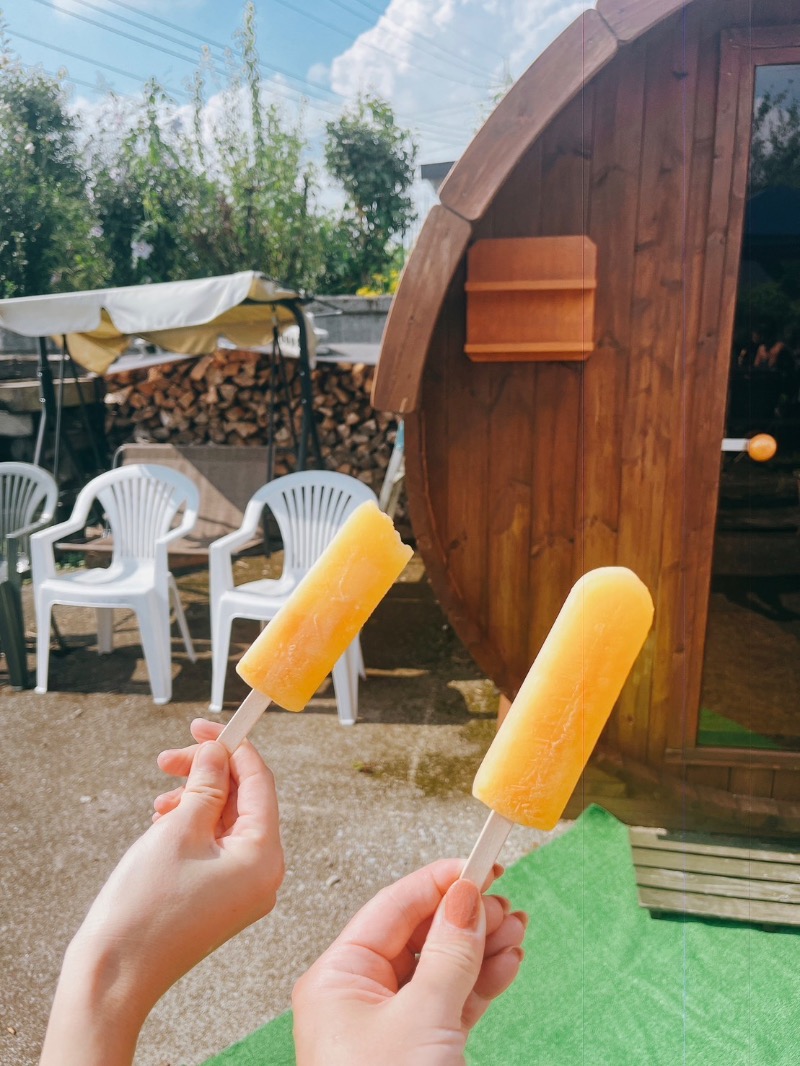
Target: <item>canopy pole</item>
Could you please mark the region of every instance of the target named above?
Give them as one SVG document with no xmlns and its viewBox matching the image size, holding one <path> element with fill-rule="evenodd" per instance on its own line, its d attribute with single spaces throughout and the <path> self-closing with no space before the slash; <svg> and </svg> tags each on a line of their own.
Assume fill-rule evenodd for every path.
<svg viewBox="0 0 800 1066">
<path fill-rule="evenodd" d="M 81 384 L 77 367 L 69 347 L 67 336 L 63 334 L 62 347 L 69 359 L 72 375 L 78 398 L 83 422 L 92 450 L 95 466 L 95 472 L 99 474 L 105 470 L 108 458 L 108 443 L 103 429 L 102 450 L 105 456 L 105 464 L 102 457 L 98 441 L 98 431 L 96 426 L 92 424 Z"/>
<path fill-rule="evenodd" d="M 42 457 L 45 435 L 49 421 L 53 416 L 56 406 L 56 400 L 53 380 L 48 358 L 46 337 L 40 336 L 38 340 L 38 353 L 37 376 L 39 387 L 40 417 L 34 455 L 34 465 L 42 466 Z"/>
<path fill-rule="evenodd" d="M 297 456 L 297 471 L 305 470 L 307 452 L 307 444 L 310 439 L 314 454 L 320 468 L 324 468 L 323 460 L 313 413 L 313 399 L 306 319 L 299 304 L 293 300 L 282 301 L 284 305 L 293 312 L 299 328 L 299 357 L 298 361 L 301 389 L 302 427 Z"/>
</svg>

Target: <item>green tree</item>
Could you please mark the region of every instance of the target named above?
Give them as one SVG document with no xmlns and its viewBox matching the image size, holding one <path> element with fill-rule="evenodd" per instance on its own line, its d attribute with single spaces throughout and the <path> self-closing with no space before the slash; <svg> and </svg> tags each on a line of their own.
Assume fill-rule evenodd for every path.
<svg viewBox="0 0 800 1066">
<path fill-rule="evenodd" d="M 375 276 L 389 274 L 400 239 L 416 216 L 409 190 L 413 180 L 417 148 L 408 132 L 397 126 L 391 106 L 374 94 L 360 95 L 352 107 L 344 110 L 339 119 L 326 124 L 325 160 L 328 171 L 344 188 L 345 207 L 334 245 L 337 254 L 329 273 L 335 279 L 336 291 L 351 291 L 369 285 Z"/>
<path fill-rule="evenodd" d="M 757 102 L 754 118 L 750 165 L 750 195 L 760 191 L 769 186 L 787 186 L 800 189 L 800 105 L 797 100 L 790 99 L 786 90 L 778 93 L 766 92 Z"/>
<path fill-rule="evenodd" d="M 295 122 L 289 121 L 277 102 L 264 99 L 255 31 L 255 9 L 252 1 L 245 4 L 243 25 L 238 35 L 241 68 L 233 72 L 224 95 L 224 121 L 213 131 L 212 165 L 222 176 L 223 201 L 211 221 L 215 228 L 209 237 L 220 251 L 223 269 L 254 268 L 296 288 L 314 288 L 322 273 L 326 234 L 324 217 L 316 208 L 317 178 L 313 167 L 306 158 L 308 147 L 304 134 L 302 111 Z"/>
<path fill-rule="evenodd" d="M 37 68 L 24 68 L 10 49 L 4 32 L 0 27 L 0 296 L 6 297 L 72 290 L 101 284 L 108 267 L 98 243 L 97 220 L 88 192 L 75 119 L 68 113 L 66 96 L 60 81 Z"/>
<path fill-rule="evenodd" d="M 219 194 L 215 185 L 196 165 L 192 140 L 174 116 L 174 103 L 155 80 L 147 82 L 142 108 L 121 140 L 110 150 L 102 135 L 97 138 L 93 159 L 93 194 L 111 267 L 109 284 L 118 285 L 176 280 L 213 274 L 215 257 L 206 255 L 199 237 L 204 219 L 211 215 Z"/>
</svg>

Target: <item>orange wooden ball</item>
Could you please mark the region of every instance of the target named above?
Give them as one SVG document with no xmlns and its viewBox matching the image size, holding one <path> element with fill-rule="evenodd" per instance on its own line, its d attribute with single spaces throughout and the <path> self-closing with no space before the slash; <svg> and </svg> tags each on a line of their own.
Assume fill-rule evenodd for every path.
<svg viewBox="0 0 800 1066">
<path fill-rule="evenodd" d="M 760 462 L 764 462 L 770 460 L 775 454 L 777 450 L 777 443 L 774 437 L 766 433 L 762 433 L 755 436 L 749 440 L 747 448 L 749 456 L 755 461 Z"/>
</svg>

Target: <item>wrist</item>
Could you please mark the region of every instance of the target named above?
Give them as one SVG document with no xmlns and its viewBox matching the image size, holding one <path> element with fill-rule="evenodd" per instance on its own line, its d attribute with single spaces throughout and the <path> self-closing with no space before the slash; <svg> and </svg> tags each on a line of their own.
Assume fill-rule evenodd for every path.
<svg viewBox="0 0 800 1066">
<path fill-rule="evenodd" d="M 140 1030 L 151 1006 L 140 1001 L 130 986 L 123 953 L 112 946 L 104 945 L 83 936 L 79 933 L 68 947 L 57 987 L 42 1053 L 41 1066 L 128 1066 L 132 1063 Z"/>
</svg>

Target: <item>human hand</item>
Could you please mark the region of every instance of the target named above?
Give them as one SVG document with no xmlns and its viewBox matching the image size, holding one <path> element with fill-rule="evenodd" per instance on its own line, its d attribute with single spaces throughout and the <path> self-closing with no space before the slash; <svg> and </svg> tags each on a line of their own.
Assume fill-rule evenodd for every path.
<svg viewBox="0 0 800 1066">
<path fill-rule="evenodd" d="M 501 897 L 483 896 L 471 882 L 458 880 L 463 861 L 443 860 L 421 869 L 379 892 L 351 921 L 340 936 L 296 984 L 293 997 L 297 1066 L 363 1066 L 381 1061 L 390 1066 L 462 1066 L 468 1033 L 493 1000 L 512 983 L 519 969 L 527 917 L 522 912 L 510 913 L 509 903 Z"/>
<path fill-rule="evenodd" d="M 152 825 L 128 850 L 103 887 L 66 954 L 41 1063 L 94 1065 L 131 1061 L 139 1029 L 157 1000 L 175 981 L 225 941 L 272 910 L 285 868 L 279 834 L 277 801 L 272 775 L 253 746 L 245 741 L 231 756 L 216 740 L 222 726 L 197 719 L 191 727 L 198 744 L 161 753 L 157 763 L 166 773 L 188 777 L 185 785 L 157 797 Z M 82 1036 L 74 1060 L 66 1054 L 72 1034 L 83 1025 Z M 91 1053 L 95 1026 L 106 1030 L 97 1034 L 97 1059 Z M 111 1046 L 120 1041 L 119 1055 Z"/>
</svg>

